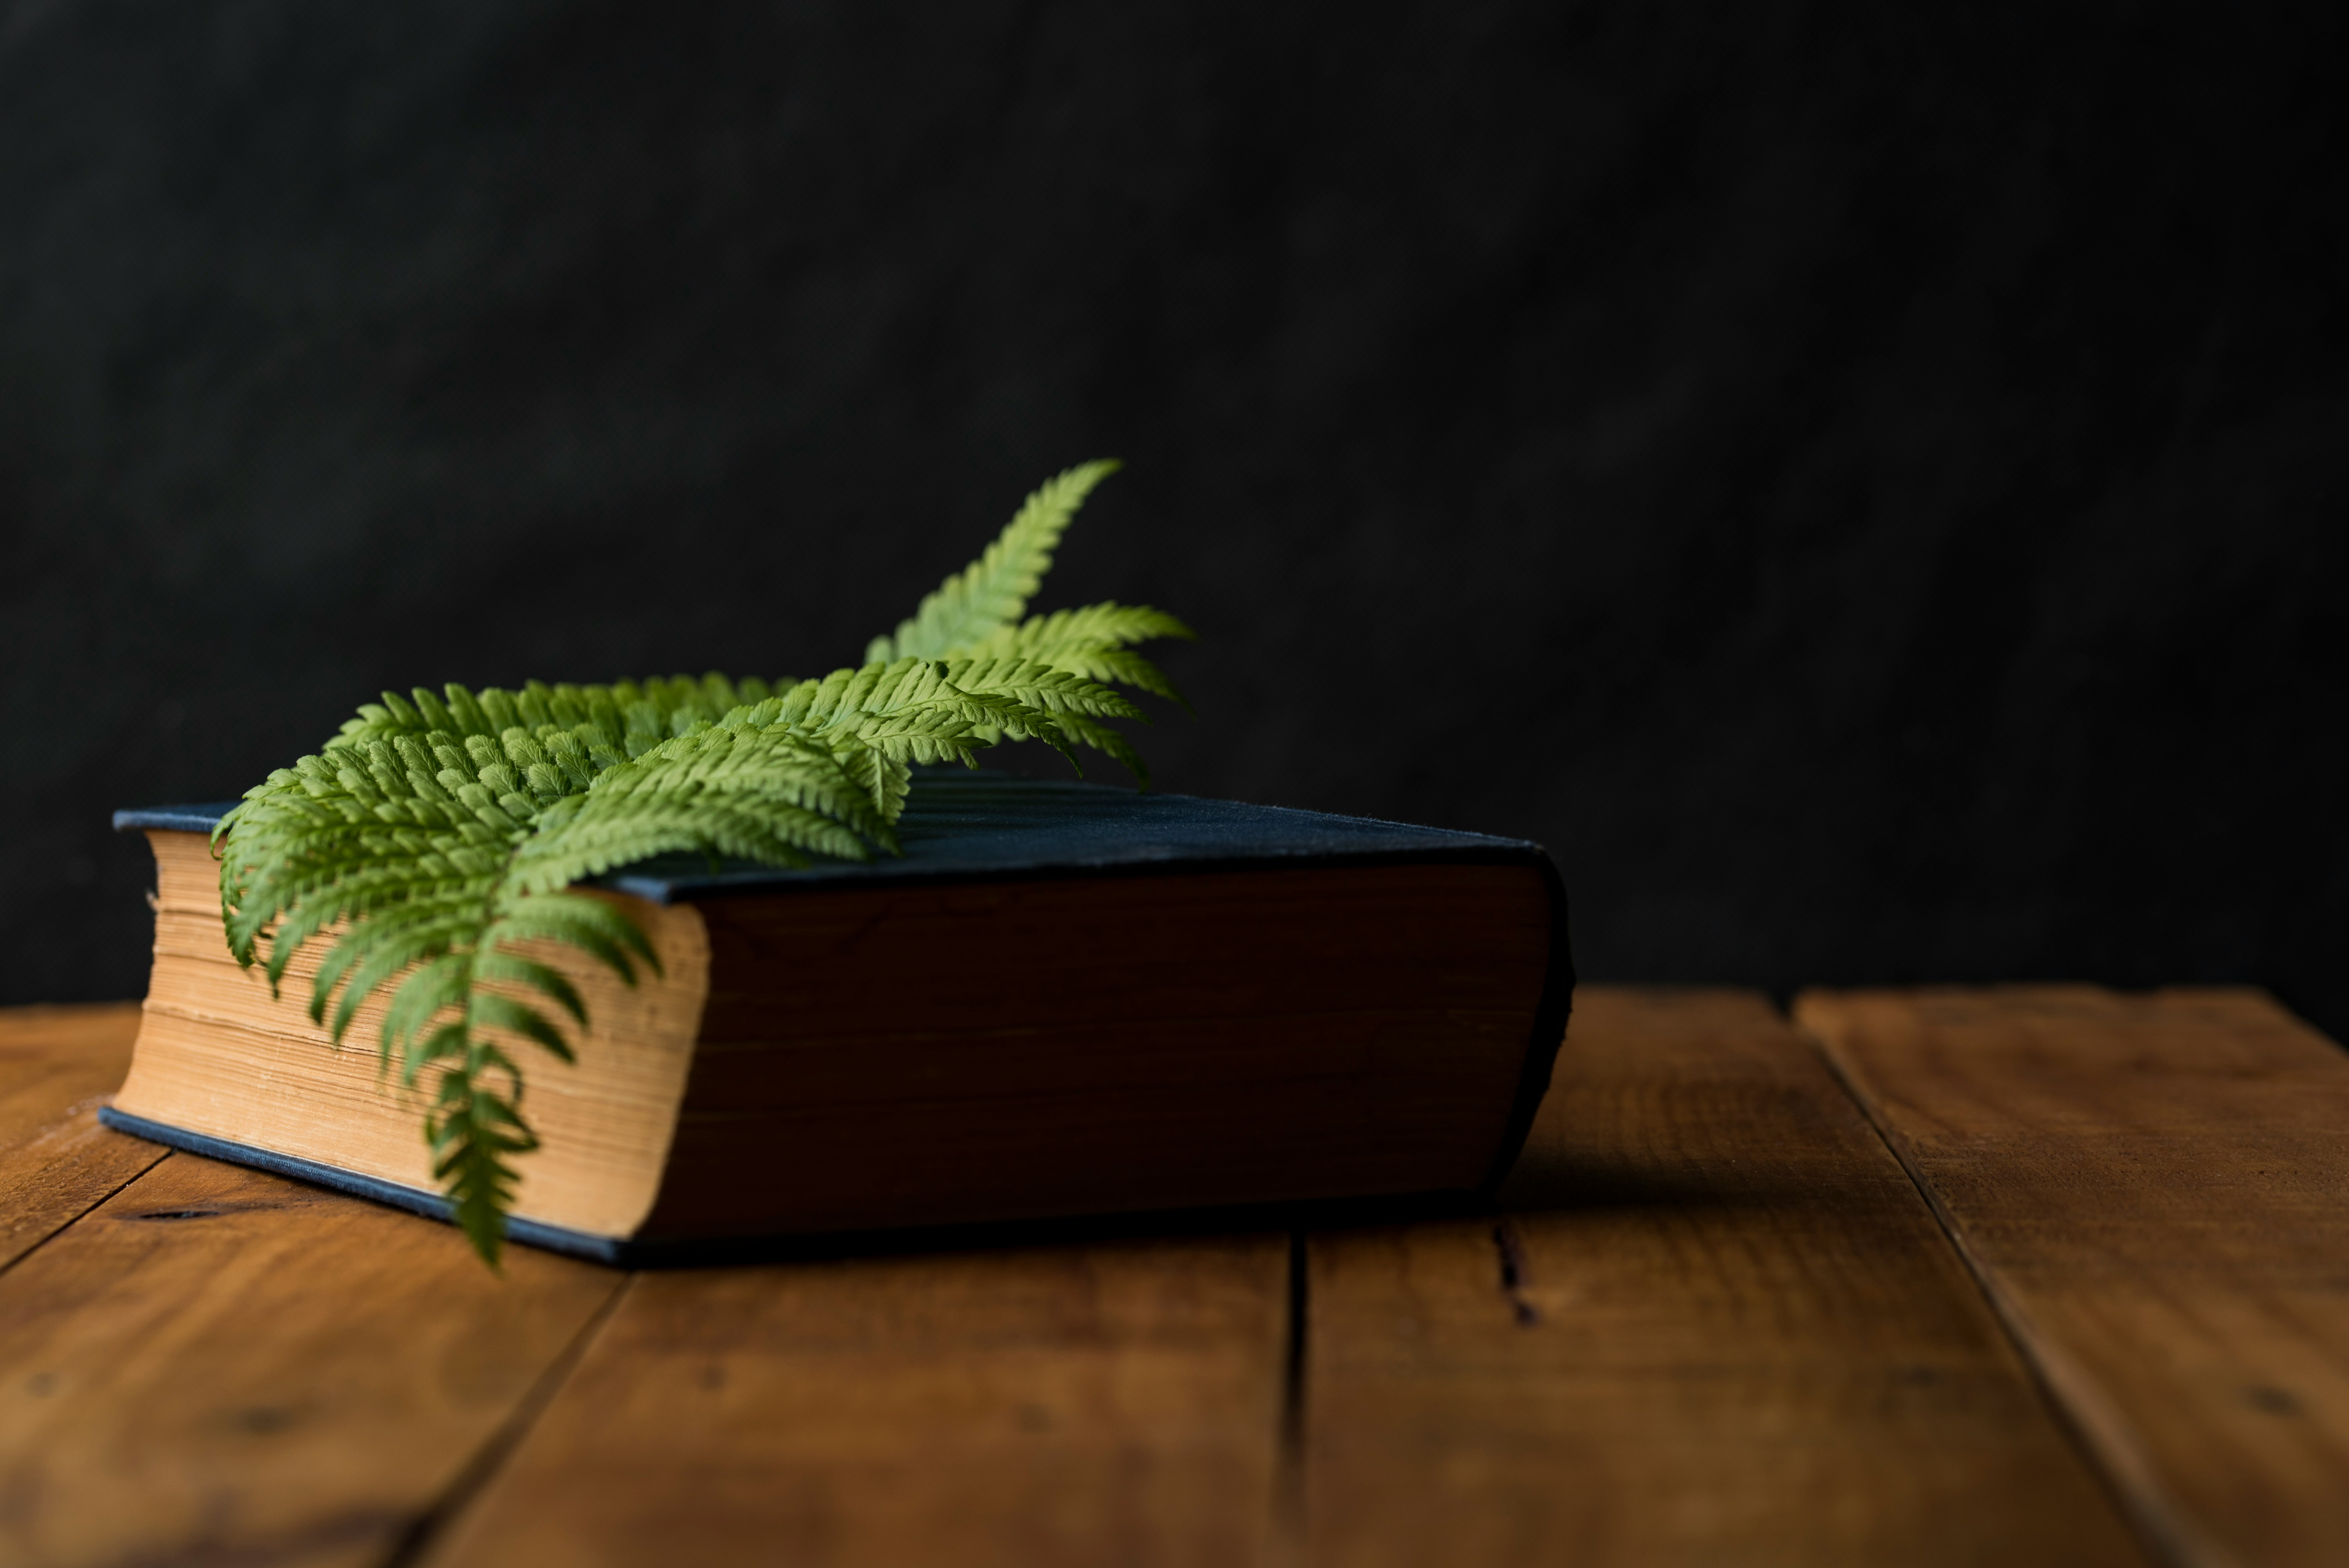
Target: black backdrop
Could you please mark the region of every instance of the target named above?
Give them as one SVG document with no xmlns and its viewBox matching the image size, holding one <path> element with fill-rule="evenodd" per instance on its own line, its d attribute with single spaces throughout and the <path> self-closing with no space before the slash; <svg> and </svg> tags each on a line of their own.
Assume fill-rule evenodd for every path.
<svg viewBox="0 0 2349 1568">
<path fill-rule="evenodd" d="M 1562 862 L 1589 976 L 1764 984 L 2022 977 L 2261 981 L 2336 1032 L 2349 1023 L 2342 686 L 2319 662 L 2339 630 L 2349 477 L 2341 7 L 2214 7 L 2173 24 L 2132 5 L 1468 4 L 417 4 L 20 0 L 0 20 L 0 634 L 5 660 L 1 1002 L 136 995 L 146 967 L 145 849 L 107 830 L 114 806 L 231 794 L 318 740 L 381 686 L 683 671 L 815 674 L 848 659 L 997 527 L 1033 480 L 1094 454 L 1129 460 L 1073 533 L 1047 604 L 1114 594 L 1174 607 L 1206 634 L 1168 661 L 1198 706 L 1146 735 L 1164 787 L 1540 837 Z"/>
</svg>

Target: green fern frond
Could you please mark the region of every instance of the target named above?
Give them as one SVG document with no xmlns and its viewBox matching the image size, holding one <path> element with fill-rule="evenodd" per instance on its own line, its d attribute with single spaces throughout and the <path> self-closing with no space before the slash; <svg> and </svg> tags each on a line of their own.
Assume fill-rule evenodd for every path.
<svg viewBox="0 0 2349 1568">
<path fill-rule="evenodd" d="M 1177 618 L 1148 606 L 1130 606 L 1107 602 L 1032 617 L 1018 625 L 1000 629 L 968 649 L 971 657 L 1019 657 L 1039 662 L 1097 681 L 1127 685 L 1188 707 L 1187 701 L 1154 663 L 1132 650 L 1133 645 L 1159 638 L 1193 639 L 1194 633 Z"/>
<path fill-rule="evenodd" d="M 1192 634 L 1163 611 L 1107 603 L 1021 619 L 1078 505 L 1117 465 L 1097 461 L 1069 469 L 1040 488 L 976 562 L 943 583 L 894 634 L 874 639 L 864 665 L 807 681 L 676 676 L 592 685 L 418 688 L 364 705 L 326 744 L 252 789 L 214 830 L 227 945 L 242 965 L 263 964 L 274 993 L 298 951 L 326 943 L 307 1006 L 338 1046 L 371 1003 L 383 1004 L 375 1043 L 382 1068 L 429 1096 L 424 1137 L 456 1222 L 494 1267 L 520 1175 L 514 1161 L 538 1146 L 523 1111 L 524 1075 L 514 1050 L 530 1046 L 568 1062 L 589 1010 L 574 981 L 524 948 L 547 943 L 578 952 L 631 985 L 660 961 L 647 935 L 612 902 L 565 890 L 654 855 L 681 852 L 785 867 L 894 852 L 916 763 L 964 762 L 1006 739 L 1039 739 L 1071 757 L 1084 746 L 1115 758 L 1146 783 L 1142 758 L 1108 721 L 1143 717 L 1118 686 L 1181 699 L 1134 645 Z"/>
<path fill-rule="evenodd" d="M 432 1154 L 432 1173 L 450 1201 L 454 1219 L 484 1261 L 495 1269 L 500 1262 L 506 1219 L 519 1179 L 510 1158 L 533 1150 L 539 1142 L 520 1114 L 523 1082 L 520 1068 L 484 1034 L 478 1020 L 469 1015 L 464 1024 L 447 1026 L 436 1033 L 427 1052 L 433 1059 L 450 1058 L 426 1120 L 426 1137 Z"/>
<path fill-rule="evenodd" d="M 1030 617 L 1015 626 L 1003 627 L 971 646 L 972 655 L 1020 655 L 1033 658 L 1050 658 L 1055 650 L 1065 648 L 1120 648 L 1165 637 L 1191 640 L 1195 634 L 1176 617 L 1150 607 L 1104 603 Z"/>
<path fill-rule="evenodd" d="M 901 623 L 893 636 L 875 637 L 866 652 L 867 664 L 885 664 L 901 657 L 948 657 L 1019 620 L 1051 563 L 1053 551 L 1090 491 L 1122 466 L 1113 460 L 1095 460 L 1071 469 L 1039 486 L 982 556 L 923 599 L 914 616 Z"/>
</svg>

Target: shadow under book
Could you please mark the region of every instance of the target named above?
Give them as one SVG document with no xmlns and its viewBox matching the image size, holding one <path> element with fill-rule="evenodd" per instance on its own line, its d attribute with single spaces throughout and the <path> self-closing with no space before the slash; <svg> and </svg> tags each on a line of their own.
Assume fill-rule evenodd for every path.
<svg viewBox="0 0 2349 1568">
<path fill-rule="evenodd" d="M 1547 1083 L 1571 992 L 1563 893 L 1547 855 L 1521 841 L 1323 814 L 955 770 L 923 777 L 900 825 L 904 856 L 784 872 L 685 859 L 642 863 L 594 884 L 628 905 L 663 960 L 633 988 L 568 947 L 535 953 L 570 975 L 589 1006 L 574 1067 L 541 1057 L 523 1102 L 543 1147 L 520 1160 L 512 1238 L 608 1262 L 647 1263 L 754 1239 L 1480 1189 L 1507 1171 Z M 208 837 L 224 805 L 121 812 L 117 827 L 147 831 L 159 864 L 155 963 L 132 1068 L 103 1119 L 121 1130 L 445 1217 L 421 1136 L 422 1098 L 378 1071 L 373 1001 L 337 1051 L 305 1011 L 322 944 L 298 954 L 278 995 L 227 952 Z"/>
</svg>

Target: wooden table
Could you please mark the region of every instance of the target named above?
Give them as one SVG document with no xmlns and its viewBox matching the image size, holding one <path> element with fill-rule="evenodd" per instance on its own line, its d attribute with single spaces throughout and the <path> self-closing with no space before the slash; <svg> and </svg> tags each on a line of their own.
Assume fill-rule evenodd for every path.
<svg viewBox="0 0 2349 1568">
<path fill-rule="evenodd" d="M 596 1563 L 1309 1564 L 2349 1563 L 2349 1058 L 2255 992 L 2203 989 L 2126 996 L 2085 986 L 1811 994 L 1786 1017 L 1751 993 L 1589 988 L 1580 994 L 1552 1095 L 1504 1201 L 1485 1215 L 1311 1233 L 1172 1236 L 631 1275 L 519 1248 L 496 1280 L 440 1224 L 102 1130 L 92 1112 L 122 1075 L 137 1015 L 131 1006 L 17 1009 L 0 1025 L 0 1563 Z"/>
</svg>

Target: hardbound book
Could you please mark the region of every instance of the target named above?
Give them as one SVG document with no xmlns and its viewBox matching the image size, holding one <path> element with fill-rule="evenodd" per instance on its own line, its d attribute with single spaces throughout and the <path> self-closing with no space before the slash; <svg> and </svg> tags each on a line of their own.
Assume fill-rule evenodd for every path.
<svg viewBox="0 0 2349 1568">
<path fill-rule="evenodd" d="M 574 1066 L 539 1057 L 523 1104 L 542 1147 L 520 1159 L 510 1238 L 615 1263 L 661 1263 L 802 1238 L 1072 1217 L 1485 1190 L 1513 1164 L 1550 1076 L 1572 987 L 1563 889 L 1545 851 L 1529 842 L 1340 816 L 954 769 L 923 773 L 898 828 L 904 855 L 781 870 L 685 858 L 641 862 L 588 885 L 627 906 L 663 960 L 633 986 L 567 946 L 534 952 L 569 975 L 588 1003 Z M 321 941 L 298 954 L 278 994 L 227 951 L 209 837 L 227 804 L 122 811 L 116 826 L 148 832 L 159 867 L 154 965 L 132 1068 L 103 1119 L 123 1131 L 445 1217 L 421 1131 L 424 1094 L 379 1067 L 374 1001 L 336 1048 L 307 1013 Z"/>
</svg>

